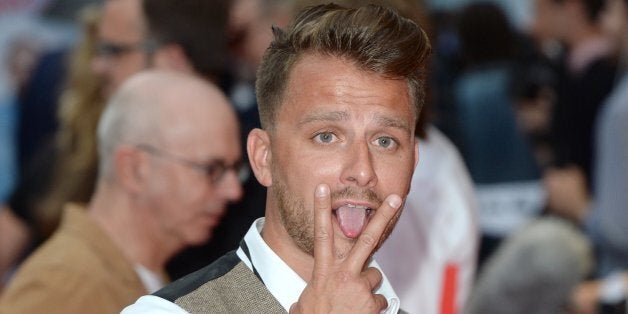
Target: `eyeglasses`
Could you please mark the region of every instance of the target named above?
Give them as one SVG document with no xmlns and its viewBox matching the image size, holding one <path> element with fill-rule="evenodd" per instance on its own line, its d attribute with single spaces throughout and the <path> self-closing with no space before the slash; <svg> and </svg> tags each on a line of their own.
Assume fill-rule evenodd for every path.
<svg viewBox="0 0 628 314">
<path fill-rule="evenodd" d="M 140 50 L 148 52 L 153 52 L 157 47 L 155 43 L 151 41 L 143 41 L 138 43 L 130 44 L 124 44 L 105 41 L 101 41 L 96 44 L 95 49 L 97 55 L 102 57 L 109 58 L 116 58 L 120 57 L 125 54 L 135 51 Z"/>
<path fill-rule="evenodd" d="M 144 151 L 153 155 L 159 157 L 169 160 L 202 172 L 207 176 L 212 184 L 219 184 L 224 178 L 227 172 L 232 171 L 237 175 L 240 182 L 245 181 L 248 176 L 248 168 L 244 166 L 242 160 L 239 160 L 229 165 L 223 160 L 214 160 L 207 163 L 200 163 L 186 159 L 160 149 L 148 144 L 139 144 L 134 146 L 140 150 Z"/>
</svg>

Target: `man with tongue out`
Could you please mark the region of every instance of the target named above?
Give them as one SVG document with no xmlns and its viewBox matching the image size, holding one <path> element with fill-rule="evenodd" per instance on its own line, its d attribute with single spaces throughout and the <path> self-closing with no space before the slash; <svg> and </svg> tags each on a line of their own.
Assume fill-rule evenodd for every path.
<svg viewBox="0 0 628 314">
<path fill-rule="evenodd" d="M 151 296 L 143 296 L 123 313 L 185 313 L 189 312 L 234 313 L 362 313 L 399 313 L 400 301 L 387 280 L 371 257 L 392 230 L 400 214 L 418 158 L 418 145 L 413 134 L 423 98 L 423 66 L 430 49 L 426 34 L 419 26 L 389 9 L 373 6 L 348 9 L 331 4 L 308 8 L 285 30 L 273 28 L 274 40 L 266 52 L 258 73 L 256 88 L 262 128 L 253 130 L 248 137 L 247 148 L 251 167 L 258 181 L 268 188 L 265 217 L 255 221 L 237 249 L 210 265 L 177 281 Z"/>
</svg>

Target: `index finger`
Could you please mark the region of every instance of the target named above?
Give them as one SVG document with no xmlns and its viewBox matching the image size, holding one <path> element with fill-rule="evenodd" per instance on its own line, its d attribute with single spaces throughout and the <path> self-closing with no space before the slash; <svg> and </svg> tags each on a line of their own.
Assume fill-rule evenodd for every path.
<svg viewBox="0 0 628 314">
<path fill-rule="evenodd" d="M 314 200 L 314 272 L 317 273 L 317 272 L 328 268 L 333 260 L 333 229 L 332 225 L 330 189 L 328 185 L 324 184 L 319 184 L 316 189 Z"/>
<path fill-rule="evenodd" d="M 375 212 L 364 230 L 359 237 L 345 261 L 347 264 L 350 270 L 354 270 L 357 273 L 361 272 L 366 262 L 378 244 L 389 223 L 395 216 L 401 205 L 402 201 L 398 195 L 393 194 L 388 196 L 379 208 Z"/>
</svg>

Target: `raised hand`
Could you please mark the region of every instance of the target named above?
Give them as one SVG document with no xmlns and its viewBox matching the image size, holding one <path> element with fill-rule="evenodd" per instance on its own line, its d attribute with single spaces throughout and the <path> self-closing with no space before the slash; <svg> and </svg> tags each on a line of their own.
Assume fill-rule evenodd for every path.
<svg viewBox="0 0 628 314">
<path fill-rule="evenodd" d="M 400 197 L 396 195 L 390 195 L 374 213 L 366 227 L 345 259 L 338 259 L 334 253 L 334 231 L 332 223 L 332 214 L 330 192 L 328 185 L 320 184 L 316 189 L 314 201 L 314 267 L 311 279 L 297 302 L 290 308 L 290 313 L 378 313 L 387 308 L 388 304 L 384 296 L 373 293 L 381 283 L 382 275 L 377 269 L 370 267 L 365 269 L 365 265 L 381 238 L 389 222 L 394 217 L 402 202 Z"/>
</svg>

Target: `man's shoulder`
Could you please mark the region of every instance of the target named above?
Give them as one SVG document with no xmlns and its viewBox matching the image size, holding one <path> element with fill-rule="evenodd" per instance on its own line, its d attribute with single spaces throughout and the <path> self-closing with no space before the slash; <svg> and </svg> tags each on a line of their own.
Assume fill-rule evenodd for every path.
<svg viewBox="0 0 628 314">
<path fill-rule="evenodd" d="M 211 264 L 199 270 L 189 274 L 175 281 L 158 291 L 154 293 L 154 295 L 173 302 L 182 297 L 191 293 L 207 283 L 222 277 L 233 269 L 241 262 L 240 258 L 236 255 L 235 251 L 231 251 L 220 258 Z"/>
</svg>

